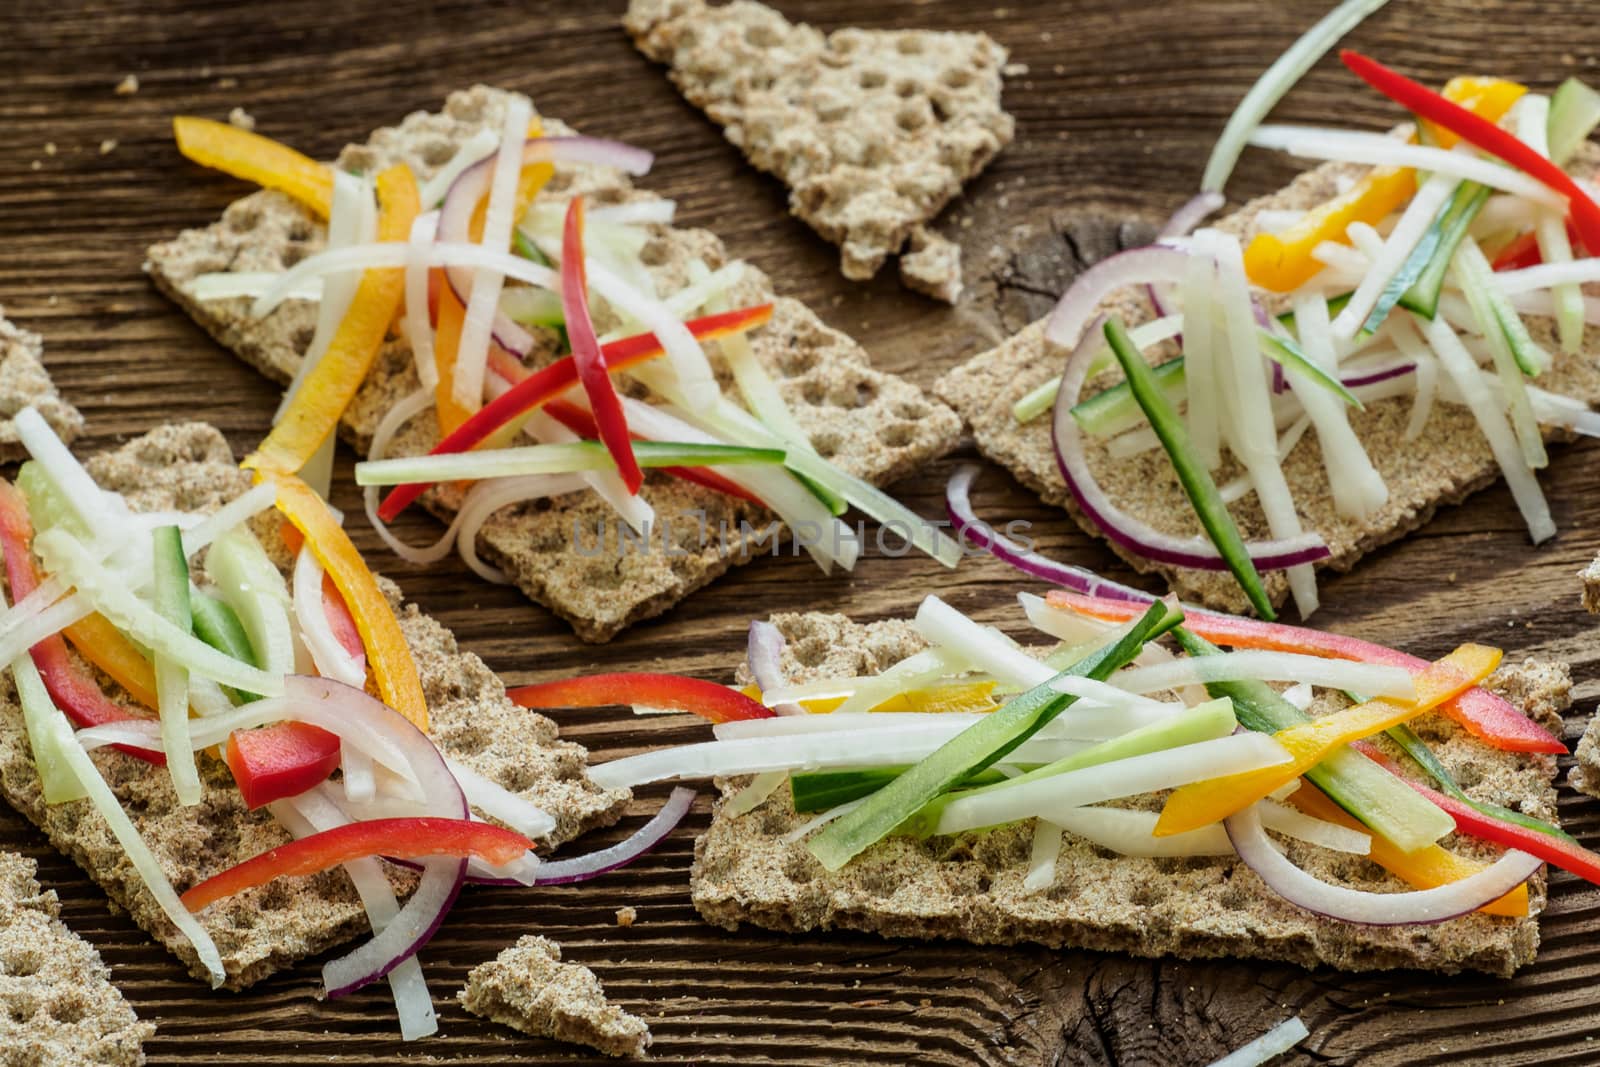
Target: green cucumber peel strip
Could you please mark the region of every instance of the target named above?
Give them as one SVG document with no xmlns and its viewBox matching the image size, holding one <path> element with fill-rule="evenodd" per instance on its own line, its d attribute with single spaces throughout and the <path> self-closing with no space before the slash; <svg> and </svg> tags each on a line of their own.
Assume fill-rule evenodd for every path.
<svg viewBox="0 0 1600 1067">
<path fill-rule="evenodd" d="M 1139 351 L 1131 343 L 1121 322 L 1114 317 L 1106 321 L 1105 332 L 1113 352 L 1124 371 L 1130 389 L 1173 464 L 1181 484 L 1205 530 L 1260 617 L 1269 621 L 1277 616 L 1237 526 L 1212 477 L 1192 447 L 1184 423 L 1167 400 Z"/>
<path fill-rule="evenodd" d="M 1558 165 L 1565 165 L 1600 122 L 1600 94 L 1577 78 L 1567 78 L 1552 95 L 1547 130 L 1550 159 Z"/>
<path fill-rule="evenodd" d="M 202 802 L 202 789 L 190 738 L 189 721 L 189 671 L 166 654 L 157 653 L 153 659 L 162 746 L 167 758 L 167 769 L 180 805 L 191 806 Z M 153 600 L 156 613 L 186 635 L 193 632 L 189 598 L 189 569 L 183 547 L 181 529 L 175 525 L 165 525 L 152 530 Z"/>
<path fill-rule="evenodd" d="M 972 725 L 869 797 L 860 806 L 827 826 L 807 844 L 811 852 L 828 870 L 838 870 L 865 849 L 895 831 L 900 824 L 946 792 L 998 762 L 1040 730 L 1077 699 L 1042 682 Z M 1074 675 L 1103 681 L 1138 655 L 1146 643 L 1180 623 L 1184 614 L 1175 604 L 1157 600 L 1140 618 L 1132 622 L 1117 641 L 1090 655 L 1057 676 Z"/>
<path fill-rule="evenodd" d="M 1295 342 L 1288 338 L 1273 334 L 1265 330 L 1258 330 L 1258 340 L 1262 351 L 1273 361 L 1286 368 L 1292 368 L 1306 376 L 1310 381 L 1358 410 L 1364 410 L 1364 404 L 1336 377 L 1308 358 Z"/>
<path fill-rule="evenodd" d="M 290 596 L 286 581 L 248 526 L 240 525 L 221 534 L 208 549 L 205 567 L 220 599 L 232 609 L 248 636 L 254 656 L 244 662 L 259 662 L 262 670 L 278 675 L 295 674 L 295 655 L 292 626 L 289 615 Z"/>
<path fill-rule="evenodd" d="M 73 768 L 67 747 L 78 745 L 65 716 L 55 705 L 31 656 L 25 652 L 10 663 L 33 763 L 40 778 L 43 799 L 48 806 L 84 798 L 88 794 Z M 7 598 L 0 590 L 0 612 L 7 607 Z"/>
<path fill-rule="evenodd" d="M 1388 281 L 1361 329 L 1362 334 L 1369 336 L 1379 329 L 1390 313 L 1413 287 L 1430 266 L 1441 244 L 1454 197 L 1459 194 L 1459 187 L 1456 192 L 1430 224 L 1419 241 L 1398 270 Z"/>
<path fill-rule="evenodd" d="M 1537 377 L 1550 363 L 1550 357 L 1533 340 L 1520 316 L 1507 298 L 1493 282 L 1493 270 L 1487 258 L 1475 242 L 1463 242 L 1453 261 L 1458 281 L 1484 332 L 1498 326 L 1517 368 L 1527 377 Z M 1508 380 L 1508 389 L 1514 388 Z"/>
<path fill-rule="evenodd" d="M 1438 303 L 1454 254 L 1492 192 L 1489 188 L 1474 182 L 1463 182 L 1447 202 L 1435 224 L 1438 228 L 1438 238 L 1426 266 L 1397 301 L 1398 305 L 1431 321 L 1437 313 Z"/>
<path fill-rule="evenodd" d="M 45 470 L 37 462 L 30 460 L 21 465 L 16 482 L 27 500 L 29 513 L 36 534 L 55 528 L 64 529 L 80 540 L 90 540 L 93 536 L 67 504 Z"/>
<path fill-rule="evenodd" d="M 1305 776 L 1356 819 L 1406 852 L 1415 851 L 1454 831 L 1454 820 L 1430 801 L 1360 752 L 1346 746 L 1308 771 Z M 1311 720 L 1263 681 L 1238 681 L 1205 684 L 1210 696 L 1230 696 L 1238 721 L 1248 729 L 1270 734 Z M 1186 653 L 1195 656 L 1220 654 L 1222 650 L 1180 626 L 1174 630 L 1175 638 Z"/>
<path fill-rule="evenodd" d="M 359 463 L 355 466 L 357 484 L 383 486 L 417 482 L 441 482 L 542 474 L 554 474 L 593 470 L 616 470 L 615 463 L 604 445 L 593 440 L 390 459 Z M 755 448 L 733 445 L 646 441 L 634 441 L 633 450 L 640 467 L 697 466 L 728 464 L 784 464 L 787 452 L 780 448 Z"/>
<path fill-rule="evenodd" d="M 1488 817 L 1563 839 L 1573 843 L 1576 839 L 1558 827 L 1533 817 L 1495 804 L 1477 801 L 1467 795 L 1429 746 L 1415 732 L 1409 724 L 1402 724 L 1387 730 L 1387 735 L 1406 752 L 1421 769 L 1435 780 L 1440 791 L 1473 808 Z"/>
<path fill-rule="evenodd" d="M 990 793 L 1076 770 L 1215 739 L 1232 733 L 1238 724 L 1230 698 L 1219 697 L 1181 711 L 1165 721 L 1150 724 L 1004 781 L 957 793 L 948 793 L 936 799 L 903 824 L 899 832 L 926 838 L 934 833 L 946 806 L 955 800 L 979 793 Z"/>
<path fill-rule="evenodd" d="M 231 607 L 218 598 L 192 585 L 189 590 L 190 607 L 195 635 L 207 644 L 232 658 L 257 667 L 261 666 L 259 659 L 255 654 L 243 625 Z M 259 695 L 229 688 L 225 691 L 238 703 L 248 703 L 260 699 Z"/>
<path fill-rule="evenodd" d="M 792 802 L 797 813 L 820 812 L 874 793 L 910 769 L 911 764 L 888 767 L 815 772 L 790 775 Z M 963 784 L 972 786 L 985 785 L 1006 780 L 1006 776 L 992 767 L 966 779 Z"/>
</svg>

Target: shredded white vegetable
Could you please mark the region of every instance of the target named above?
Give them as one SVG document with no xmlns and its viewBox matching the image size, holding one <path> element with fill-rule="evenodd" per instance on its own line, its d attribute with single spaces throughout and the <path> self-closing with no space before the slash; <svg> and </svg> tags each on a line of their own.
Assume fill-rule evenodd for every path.
<svg viewBox="0 0 1600 1067">
<path fill-rule="evenodd" d="M 1026 893 L 1037 893 L 1049 887 L 1055 880 L 1056 866 L 1062 847 L 1063 826 L 1042 818 L 1036 821 L 1031 847 L 1029 868 L 1023 882 L 1023 888 Z"/>
<path fill-rule="evenodd" d="M 1295 1016 L 1273 1028 L 1261 1037 L 1213 1062 L 1209 1067 L 1257 1067 L 1286 1052 L 1309 1036 L 1309 1031 L 1301 1019 Z"/>
</svg>

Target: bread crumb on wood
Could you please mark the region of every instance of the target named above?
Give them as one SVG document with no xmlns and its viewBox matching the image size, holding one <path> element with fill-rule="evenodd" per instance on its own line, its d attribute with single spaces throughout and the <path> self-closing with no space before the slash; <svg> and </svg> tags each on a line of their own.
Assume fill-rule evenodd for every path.
<svg viewBox="0 0 1600 1067">
<path fill-rule="evenodd" d="M 139 78 L 133 74 L 127 74 L 114 88 L 114 93 L 119 96 L 130 96 L 136 94 L 140 88 Z"/>
<path fill-rule="evenodd" d="M 227 120 L 229 124 L 235 127 L 249 131 L 254 131 L 256 124 L 254 117 L 242 107 L 235 106 L 229 113 Z"/>
<path fill-rule="evenodd" d="M 589 969 L 574 963 L 563 963 L 560 946 L 546 938 L 527 934 L 493 960 L 474 968 L 458 998 L 468 1011 L 529 1034 L 592 1047 L 610 1056 L 642 1057 L 652 1040 L 645 1021 L 608 1002 L 598 977 Z"/>
<path fill-rule="evenodd" d="M 616 920 L 616 924 L 620 927 L 627 928 L 633 926 L 637 919 L 637 910 L 631 906 L 626 906 L 616 910 L 615 916 Z"/>
</svg>

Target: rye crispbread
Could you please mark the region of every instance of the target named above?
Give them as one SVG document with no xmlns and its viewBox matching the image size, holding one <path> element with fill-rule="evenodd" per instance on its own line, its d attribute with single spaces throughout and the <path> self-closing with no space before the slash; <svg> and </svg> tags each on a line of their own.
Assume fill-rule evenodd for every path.
<svg viewBox="0 0 1600 1067">
<path fill-rule="evenodd" d="M 511 704 L 499 679 L 476 656 L 458 649 L 450 632 L 401 598 L 396 586 L 383 582 L 418 667 L 431 718 L 431 734 L 442 751 L 547 810 L 558 822 L 545 844 L 553 845 L 619 818 L 628 792 L 600 789 L 587 778 L 585 749 L 558 739 L 553 721 Z M 288 840 L 267 812 L 249 813 L 225 766 L 207 753 L 199 758 L 205 798 L 199 807 L 179 807 L 168 776 L 133 758 L 103 747 L 92 756 L 180 892 L 210 875 Z M 365 915 L 345 875 L 337 870 L 306 878 L 283 878 L 213 906 L 200 915 L 222 955 L 230 988 L 239 988 L 368 930 Z M 47 833 L 54 846 L 78 863 L 136 922 L 183 961 L 198 978 L 204 974 L 192 949 L 161 912 L 102 818 L 84 801 L 47 807 L 43 801 L 9 672 L 0 681 L 0 796 Z M 201 422 L 164 427 L 87 461 L 88 471 L 103 487 L 121 493 L 135 510 L 211 511 L 249 487 L 250 478 L 236 466 L 222 434 Z M 273 517 L 258 517 L 254 530 L 279 566 L 287 569 L 291 559 Z M 122 695 L 102 676 L 109 693 Z"/>
<path fill-rule="evenodd" d="M 0 852 L 0 1062 L 10 1067 L 134 1067 L 145 1062 L 141 1043 L 155 1032 L 153 1024 L 142 1022 L 112 983 L 110 972 L 93 946 L 73 933 L 60 919 L 60 904 L 54 891 L 40 888 L 34 861 L 14 853 Z"/>
<path fill-rule="evenodd" d="M 1335 509 L 1315 432 L 1305 434 L 1282 465 L 1304 528 L 1321 533 L 1333 555 L 1315 566 L 1345 572 L 1367 553 L 1424 525 L 1439 507 L 1456 504 L 1501 476 L 1487 442 L 1466 406 L 1437 402 L 1418 440 L 1403 440 L 1412 401 L 1402 396 L 1368 403 L 1366 412 L 1350 411 L 1350 422 L 1390 490 L 1387 504 L 1365 521 L 1340 516 Z M 1089 533 L 1101 533 L 1072 500 L 1053 455 L 1049 413 L 1020 426 L 1011 414 L 1014 403 L 1041 382 L 1060 374 L 1069 353 L 1045 339 L 1043 319 L 942 377 L 934 391 L 959 411 L 972 430 L 979 449 L 1048 502 L 1064 507 Z M 1204 534 L 1165 452 L 1159 448 L 1124 459 L 1112 458 L 1104 440 L 1084 435 L 1086 461 L 1111 500 L 1122 510 L 1161 531 L 1179 535 Z M 1556 358 L 1551 369 L 1540 376 L 1539 387 L 1593 404 L 1600 400 L 1600 327 L 1588 326 L 1581 355 L 1561 356 L 1550 319 L 1525 317 L 1532 336 Z M 1328 199 L 1363 168 L 1330 163 L 1304 173 L 1282 191 L 1254 201 L 1216 225 L 1247 242 L 1259 230 L 1254 218 L 1263 210 L 1302 210 Z M 1248 601 L 1229 572 L 1205 572 L 1153 563 L 1110 541 L 1110 547 L 1138 570 L 1160 574 L 1183 599 L 1232 612 L 1248 610 Z M 1229 507 L 1246 539 L 1270 536 L 1256 497 L 1251 493 Z M 1110 300 L 1103 309 L 1120 314 L 1130 326 L 1153 317 L 1147 300 L 1130 292 Z M 1600 170 L 1600 146 L 1585 144 L 1570 169 L 1586 176 Z M 1262 575 L 1273 603 L 1281 603 L 1289 592 L 1283 571 Z M 1228 456 L 1215 476 L 1220 486 L 1243 470 Z M 1158 362 L 1177 353 L 1169 343 L 1149 353 Z M 1117 380 L 1108 374 L 1085 390 L 1084 396 Z M 1564 431 L 1546 428 L 1547 439 L 1563 439 Z"/>
<path fill-rule="evenodd" d="M 659 516 L 652 552 L 622 551 L 617 544 L 616 515 L 591 492 L 555 498 L 547 508 L 528 503 L 501 510 L 485 523 L 477 545 L 481 555 L 505 570 L 524 593 L 568 621 L 585 641 L 606 641 L 633 622 L 662 613 L 733 566 L 774 547 L 748 544 L 736 535 L 742 519 L 762 529 L 767 513 L 725 495 L 650 471 L 642 494 Z M 951 448 L 959 437 L 959 418 L 903 379 L 873 370 L 863 349 L 796 301 L 777 295 L 764 273 L 750 266 L 729 296 L 733 306 L 774 301 L 773 321 L 750 336 L 754 352 L 773 375 L 785 400 L 819 452 L 850 472 L 878 484 L 890 483 Z M 246 299 L 201 303 L 186 295 L 185 283 L 199 273 L 224 270 L 278 270 L 321 247 L 326 228 L 306 211 L 278 192 L 259 192 L 233 203 L 218 223 L 150 248 L 147 268 L 156 283 L 214 337 L 267 377 L 288 382 L 315 327 L 316 302 L 289 300 L 261 321 L 250 318 Z M 460 144 L 481 129 L 498 130 L 509 94 L 482 86 L 450 95 L 441 113 L 412 113 L 400 126 L 378 130 L 365 146 L 349 146 L 339 159 L 342 166 L 371 170 L 404 158 L 424 179 L 450 158 Z M 390 338 L 341 425 L 342 435 L 365 455 L 376 424 L 397 400 L 418 388 L 409 347 L 402 338 Z M 682 286 L 696 257 L 715 270 L 728 259 L 720 241 L 708 231 L 656 226 L 642 255 L 658 285 Z M 594 205 L 659 198 L 633 188 L 626 176 L 609 167 L 559 165 L 543 195 L 559 200 L 581 192 Z M 431 410 L 411 422 L 389 449 L 394 455 L 426 452 L 438 439 Z M 443 489 L 426 495 L 422 503 L 442 518 L 452 517 L 460 495 Z M 554 356 L 555 334 L 546 334 L 534 358 L 543 363 Z M 598 305 L 595 325 L 603 333 L 616 322 Z M 718 346 L 709 342 L 707 352 L 727 385 Z M 558 121 L 546 119 L 543 128 L 552 136 L 572 132 Z M 595 529 L 606 530 L 607 548 L 594 549 Z M 580 530 L 587 553 L 573 549 Z M 670 535 L 674 551 L 669 555 L 660 545 Z"/>
<path fill-rule="evenodd" d="M 718 813 L 697 846 L 690 885 L 696 908 L 708 922 L 731 929 L 743 922 L 779 930 L 854 929 L 894 937 L 949 938 L 987 944 L 1029 942 L 1150 956 L 1262 958 L 1351 970 L 1414 968 L 1450 973 L 1470 969 L 1506 976 L 1534 958 L 1547 885 L 1542 871 L 1529 881 L 1531 917 L 1515 920 L 1477 914 L 1431 926 L 1371 927 L 1322 920 L 1278 898 L 1235 858 L 1148 859 L 1119 856 L 1067 833 L 1052 885 L 1036 894 L 1023 890 L 1033 832 L 1032 821 L 980 833 L 920 841 L 893 837 L 872 847 L 837 873 L 826 872 L 801 842 L 786 844 L 780 838 L 805 817 L 795 815 L 788 790 L 779 790 L 760 807 L 738 819 Z M 773 617 L 788 640 L 783 666 L 790 680 L 876 673 L 925 646 L 904 620 L 859 625 L 843 616 L 811 613 Z M 1413 724 L 1472 795 L 1555 821 L 1554 757 L 1513 755 L 1485 747 L 1440 715 L 1426 715 Z M 1555 724 L 1570 699 L 1571 679 L 1564 665 L 1531 660 L 1499 669 L 1489 685 L 1545 725 Z M 1285 840 L 1287 854 L 1318 877 L 1373 891 L 1397 890 L 1403 885 L 1366 860 Z M 1458 853 L 1488 860 L 1497 850 L 1454 834 L 1441 842 Z M 1157 798 L 1134 798 L 1129 804 L 1156 808 Z M 725 799 L 742 781 L 719 782 Z"/>
<path fill-rule="evenodd" d="M 869 279 L 960 192 L 1014 136 L 1014 121 L 1000 106 L 1006 50 L 984 33 L 843 29 L 827 34 L 751 0 L 712 5 L 700 0 L 632 0 L 623 24 L 643 54 L 669 67 L 669 76 L 691 103 L 705 111 L 756 167 L 776 176 L 790 188 L 790 211 L 841 249 L 841 273 L 853 280 Z M 953 304 L 961 289 L 959 257 L 926 257 L 902 269 L 909 286 Z"/>
<path fill-rule="evenodd" d="M 526 934 L 496 958 L 473 969 L 457 997 L 468 1011 L 534 1036 L 589 1046 L 612 1057 L 642 1057 L 652 1041 L 646 1022 L 609 1002 L 598 977 L 587 967 L 562 960 L 562 950 L 553 940 Z"/>
<path fill-rule="evenodd" d="M 25 456 L 11 418 L 24 407 L 33 406 L 62 440 L 71 443 L 83 430 L 83 418 L 76 408 L 61 397 L 42 362 L 43 344 L 40 335 L 21 328 L 4 317 L 4 309 L 0 307 L 0 461 L 15 461 Z"/>
</svg>

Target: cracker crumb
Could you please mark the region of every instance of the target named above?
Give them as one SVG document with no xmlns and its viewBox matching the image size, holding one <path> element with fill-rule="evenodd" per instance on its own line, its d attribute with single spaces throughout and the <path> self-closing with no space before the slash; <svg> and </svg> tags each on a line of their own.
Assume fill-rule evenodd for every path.
<svg viewBox="0 0 1600 1067">
<path fill-rule="evenodd" d="M 118 146 L 118 141 L 113 138 L 102 139 L 99 145 L 99 154 L 103 156 L 112 153 Z"/>
<path fill-rule="evenodd" d="M 30 162 L 30 169 L 34 171 L 38 171 L 42 169 L 43 163 L 39 160 L 35 159 Z"/>
<path fill-rule="evenodd" d="M 1022 76 L 1029 74 L 1029 66 L 1025 63 L 1015 62 L 1013 63 L 1007 63 L 1002 69 L 1002 73 L 1008 77 Z"/>
<path fill-rule="evenodd" d="M 457 997 L 468 1011 L 529 1034 L 592 1047 L 608 1055 L 641 1057 L 652 1041 L 646 1022 L 608 1002 L 598 978 L 585 966 L 562 962 L 562 951 L 554 941 L 534 935 L 525 935 L 498 957 L 473 969 Z"/>
<path fill-rule="evenodd" d="M 47 142 L 44 146 L 45 155 L 52 157 L 56 155 L 58 150 L 54 141 Z"/>
<path fill-rule="evenodd" d="M 130 96 L 136 94 L 140 88 L 139 78 L 133 74 L 127 74 L 114 88 L 114 93 L 119 96 Z"/>
<path fill-rule="evenodd" d="M 616 910 L 615 915 L 616 923 L 619 927 L 628 928 L 633 926 L 637 920 L 637 910 L 631 906 L 625 906 Z"/>
<path fill-rule="evenodd" d="M 902 280 L 909 288 L 951 305 L 956 304 L 962 291 L 961 251 L 959 246 L 927 227 L 919 226 L 913 229 L 907 249 L 900 257 L 899 268 Z"/>
<path fill-rule="evenodd" d="M 237 87 L 239 83 L 237 78 L 229 76 L 218 79 L 216 86 L 219 89 L 232 89 Z"/>
<path fill-rule="evenodd" d="M 249 131 L 253 131 L 257 125 L 253 116 L 242 107 L 235 106 L 229 113 L 227 120 L 232 126 Z"/>
</svg>

